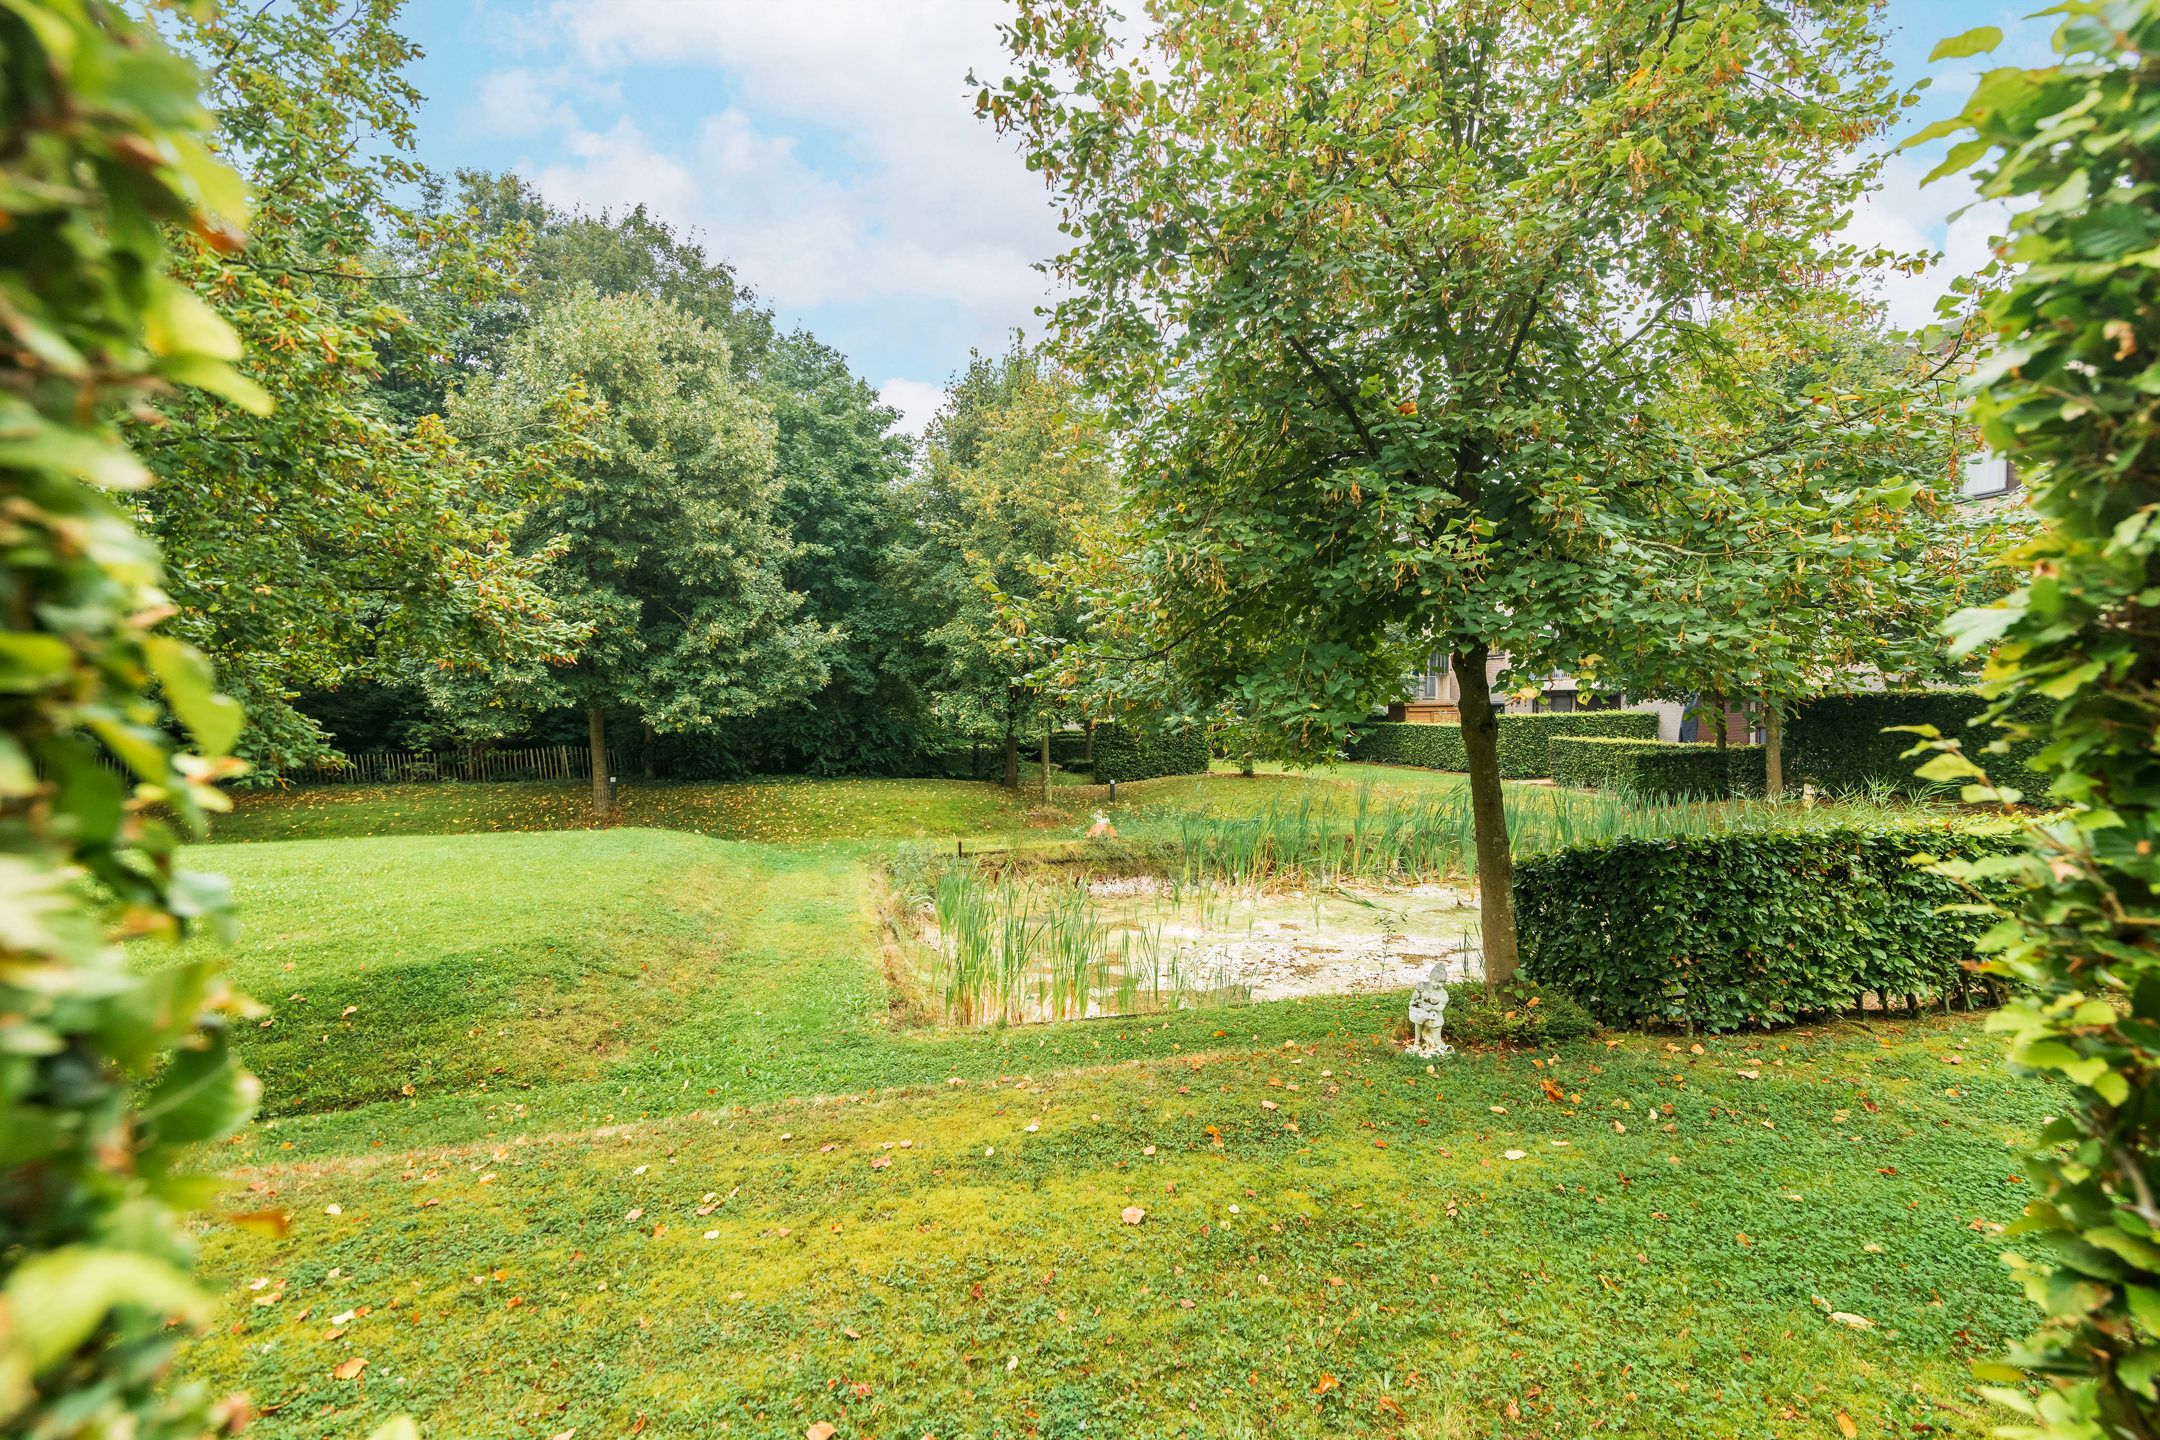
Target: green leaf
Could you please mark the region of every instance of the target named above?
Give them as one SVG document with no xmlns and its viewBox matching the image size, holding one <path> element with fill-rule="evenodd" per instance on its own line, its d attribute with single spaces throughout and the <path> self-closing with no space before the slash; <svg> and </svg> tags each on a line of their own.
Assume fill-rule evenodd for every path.
<svg viewBox="0 0 2160 1440">
<path fill-rule="evenodd" d="M 203 1048 L 180 1050 L 164 1068 L 142 1104 L 142 1125 L 162 1143 L 187 1144 L 218 1139 L 241 1128 L 253 1114 L 260 1099 L 260 1082 L 238 1064 L 222 1034 Z"/>
<path fill-rule="evenodd" d="M 1938 42 L 1927 58 L 1932 63 L 1946 59 L 1966 58 L 1996 48 L 2004 38 L 2000 27 L 1989 25 L 1977 27 Z"/>
<path fill-rule="evenodd" d="M 30 435 L 0 439 L 0 467 L 28 470 L 51 469 L 112 490 L 134 490 L 148 485 L 154 477 L 126 446 L 98 434 L 47 424 Z"/>
<path fill-rule="evenodd" d="M 240 730 L 245 716 L 239 702 L 217 692 L 213 665 L 198 650 L 172 637 L 154 634 L 144 640 L 144 651 L 175 715 L 186 725 L 204 754 L 218 757 L 228 753 Z"/>
<path fill-rule="evenodd" d="M 0 692 L 20 694 L 32 693 L 59 685 L 72 673 L 77 659 L 75 651 L 58 636 L 40 633 L 0 632 Z"/>
<path fill-rule="evenodd" d="M 184 354 L 164 359 L 157 367 L 160 374 L 178 383 L 189 385 L 227 399 L 249 413 L 260 416 L 273 413 L 276 402 L 264 388 L 226 362 L 194 354 Z"/>
<path fill-rule="evenodd" d="M 169 281 L 157 285 L 144 310 L 144 342 L 153 353 L 161 356 L 196 355 L 227 361 L 239 360 L 244 352 L 239 338 L 228 323 L 206 302 L 185 286 Z"/>
<path fill-rule="evenodd" d="M 208 1313 L 208 1301 L 177 1266 L 138 1252 L 71 1246 L 32 1255 L 20 1264 L 1 1291 L 13 1316 L 15 1333 L 28 1350 L 34 1370 L 41 1372 L 87 1343 L 113 1310 L 128 1306 L 154 1315 L 177 1314 L 196 1320 Z"/>
</svg>

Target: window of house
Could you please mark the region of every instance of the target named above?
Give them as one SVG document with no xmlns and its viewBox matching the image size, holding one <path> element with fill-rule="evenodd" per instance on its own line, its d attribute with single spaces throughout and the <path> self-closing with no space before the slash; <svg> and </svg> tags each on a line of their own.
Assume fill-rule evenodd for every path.
<svg viewBox="0 0 2160 1440">
<path fill-rule="evenodd" d="M 1417 677 L 1414 689 L 1414 698 L 1426 702 L 1436 702 L 1441 698 L 1443 681 L 1448 672 L 1448 658 L 1443 652 L 1428 657 L 1423 669 Z"/>
<path fill-rule="evenodd" d="M 2016 488 L 2016 477 L 2007 457 L 1983 452 L 1969 457 L 1964 461 L 1960 492 L 1963 497 L 1972 498 L 2002 494 Z"/>
</svg>

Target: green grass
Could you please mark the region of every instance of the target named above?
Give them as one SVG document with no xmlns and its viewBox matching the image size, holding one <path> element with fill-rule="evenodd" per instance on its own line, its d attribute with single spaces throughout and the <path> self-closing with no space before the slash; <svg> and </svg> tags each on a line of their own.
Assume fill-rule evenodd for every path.
<svg viewBox="0 0 2160 1440">
<path fill-rule="evenodd" d="M 775 780 L 739 783 L 640 783 L 623 785 L 613 825 L 673 829 L 728 839 L 805 841 L 823 839 L 919 838 L 1000 833 L 1026 825 L 1027 796 L 978 782 L 927 780 Z M 385 835 L 571 830 L 607 827 L 590 814 L 590 790 L 584 781 L 308 787 L 237 795 L 233 812 L 214 821 L 213 838 L 220 841 L 346 838 Z"/>
<path fill-rule="evenodd" d="M 2004 1073 L 1999 1042 L 1967 1018 L 1703 1042 L 1625 1035 L 1536 1055 L 1464 1054 L 1428 1069 L 1391 1048 L 1400 996 L 1312 1001 L 1017 1029 L 910 1029 L 890 1009 L 874 895 L 887 840 L 832 842 L 846 827 L 1019 824 L 1001 797 L 803 785 L 702 807 L 713 835 L 650 830 L 348 839 L 219 847 L 193 855 L 232 874 L 248 925 L 232 969 L 270 1012 L 243 1045 L 266 1082 L 266 1116 L 219 1155 L 236 1179 L 228 1209 L 288 1211 L 287 1236 L 208 1227 L 204 1270 L 230 1298 L 188 1368 L 271 1409 L 251 1435 L 347 1437 L 404 1410 L 436 1437 L 581 1435 L 794 1437 L 827 1420 L 845 1437 L 1506 1436 L 1601 1434 L 1831 1436 L 1845 1413 L 1863 1435 L 1988 1433 L 1965 1368 L 2030 1319 L 1996 1258 L 2021 1197 L 2006 1143 L 2031 1131 L 2049 1095 Z M 478 823 L 478 809 L 399 794 L 317 810 L 335 826 Z M 1136 802 L 1306 782 L 1234 779 L 1135 785 Z M 806 844 L 714 838 L 722 826 L 779 828 L 794 805 Z M 491 818 L 533 819 L 529 800 Z"/>
</svg>

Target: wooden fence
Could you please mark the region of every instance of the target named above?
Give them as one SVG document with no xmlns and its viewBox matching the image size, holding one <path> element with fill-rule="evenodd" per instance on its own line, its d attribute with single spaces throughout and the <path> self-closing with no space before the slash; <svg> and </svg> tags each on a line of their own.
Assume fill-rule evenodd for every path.
<svg viewBox="0 0 2160 1440">
<path fill-rule="evenodd" d="M 342 762 L 295 768 L 283 772 L 283 778 L 297 784 L 359 784 L 422 783 L 438 781 L 582 780 L 590 777 L 590 750 L 586 745 L 564 745 L 506 749 L 494 748 L 424 752 L 394 751 L 363 752 L 342 757 Z"/>
</svg>

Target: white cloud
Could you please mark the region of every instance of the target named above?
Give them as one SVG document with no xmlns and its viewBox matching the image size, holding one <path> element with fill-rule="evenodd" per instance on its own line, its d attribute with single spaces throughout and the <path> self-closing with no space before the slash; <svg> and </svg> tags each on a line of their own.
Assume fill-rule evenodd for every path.
<svg viewBox="0 0 2160 1440">
<path fill-rule="evenodd" d="M 467 108 L 463 119 L 475 132 L 488 136 L 522 138 L 570 127 L 577 122 L 574 113 L 560 101 L 558 87 L 533 69 L 519 66 L 496 71 L 486 76 Z"/>
<path fill-rule="evenodd" d="M 892 428 L 896 432 L 919 437 L 924 433 L 944 401 L 946 391 L 940 386 L 904 378 L 896 378 L 886 381 L 879 389 L 879 398 L 883 403 L 899 412 L 900 418 Z"/>
<path fill-rule="evenodd" d="M 520 164 L 540 189 L 559 204 L 597 209 L 620 209 L 642 203 L 662 213 L 680 217 L 702 191 L 687 165 L 655 146 L 636 123 L 625 116 L 604 132 L 574 129 L 560 137 L 559 148 L 567 158 L 543 165 Z"/>
<path fill-rule="evenodd" d="M 1957 277 L 1973 274 L 1990 260 L 1990 238 L 2003 233 L 2010 211 L 2001 201 L 1978 202 L 1971 182 L 1962 175 L 1947 176 L 1923 186 L 1921 182 L 1936 160 L 1925 152 L 1893 156 L 1884 167 L 1881 186 L 1859 206 L 1843 237 L 1862 245 L 1883 245 L 1904 254 L 1939 254 L 1940 258 L 1918 274 L 1884 273 L 1878 286 L 1892 324 L 1910 329 L 1935 320 L 1935 303 Z"/>
<path fill-rule="evenodd" d="M 961 0 L 793 0 L 787 4 L 734 4 L 705 0 L 560 0 L 547 12 L 555 70 L 529 63 L 491 75 L 472 106 L 473 124 L 546 144 L 546 153 L 519 166 L 557 203 L 620 207 L 642 201 L 663 217 L 691 229 L 782 314 L 861 309 L 865 323 L 886 333 L 935 329 L 942 349 L 995 348 L 1047 298 L 1047 279 L 1032 267 L 1061 246 L 1049 197 L 1016 151 L 974 116 L 968 70 L 1001 76 L 1005 58 L 995 27 L 1004 7 Z M 591 95 L 626 84 L 634 99 L 638 66 L 712 71 L 713 104 L 682 138 L 669 137 Z M 577 112 L 551 97 L 580 85 Z"/>
</svg>

